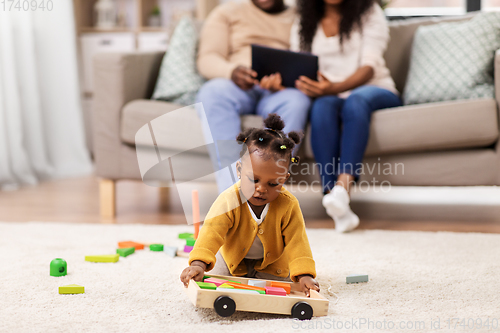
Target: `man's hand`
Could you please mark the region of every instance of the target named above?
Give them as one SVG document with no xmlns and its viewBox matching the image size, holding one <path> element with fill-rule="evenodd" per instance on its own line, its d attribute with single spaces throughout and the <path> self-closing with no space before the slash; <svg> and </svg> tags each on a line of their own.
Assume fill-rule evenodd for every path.
<svg viewBox="0 0 500 333">
<path fill-rule="evenodd" d="M 280 73 L 278 72 L 279 73 L 272 74 L 268 76 L 264 76 L 261 80 L 259 84 L 261 88 L 269 90 L 272 92 L 276 92 L 285 89 L 285 88 L 282 84 L 282 78 Z"/>
<path fill-rule="evenodd" d="M 203 281 L 203 278 L 206 267 L 206 266 L 205 262 L 194 260 L 189 267 L 185 268 L 181 274 L 180 279 L 183 283 L 186 288 L 188 285 L 190 280 L 193 279 L 199 282 Z"/>
<path fill-rule="evenodd" d="M 233 71 L 231 75 L 231 79 L 237 86 L 243 90 L 247 90 L 252 88 L 254 85 L 260 83 L 255 78 L 257 77 L 257 73 L 254 71 L 250 69 L 243 66 L 237 66 Z"/>
<path fill-rule="evenodd" d="M 318 282 L 311 276 L 309 275 L 303 275 L 298 277 L 298 278 L 300 285 L 301 290 L 306 294 L 306 298 L 310 296 L 310 291 L 311 289 L 316 291 L 319 292 L 320 290 Z"/>
<path fill-rule="evenodd" d="M 338 83 L 334 83 L 329 81 L 322 73 L 318 72 L 319 81 L 312 80 L 305 76 L 300 76 L 298 80 L 295 81 L 296 87 L 298 89 L 308 96 L 311 97 L 318 97 L 326 95 L 335 95 L 339 93 L 339 89 Z"/>
</svg>

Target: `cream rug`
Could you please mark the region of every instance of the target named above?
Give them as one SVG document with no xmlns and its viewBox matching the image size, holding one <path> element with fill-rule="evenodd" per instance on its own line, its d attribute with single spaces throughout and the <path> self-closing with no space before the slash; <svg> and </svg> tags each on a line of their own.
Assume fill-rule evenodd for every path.
<svg viewBox="0 0 500 333">
<path fill-rule="evenodd" d="M 428 331 L 453 332 L 466 331 L 491 332 L 500 330 L 500 234 L 478 234 L 376 231 L 359 231 L 340 236 L 332 230 L 309 229 L 308 233 L 317 266 L 318 279 L 324 295 L 330 300 L 330 311 L 327 317 L 316 317 L 307 322 L 298 322 L 287 316 L 238 312 L 228 319 L 219 318 L 212 309 L 195 309 L 188 299 L 179 280 L 179 274 L 186 265 L 186 258 L 172 258 L 162 252 L 140 251 L 114 264 L 97 264 L 84 261 L 84 255 L 114 253 L 117 241 L 128 240 L 163 243 L 167 245 L 181 245 L 182 241 L 176 238 L 178 233 L 192 230 L 187 226 L 103 225 L 34 223 L 0 223 L 0 332 L 232 332 L 292 332 L 307 328 L 315 332 L 334 331 L 375 332 Z M 68 262 L 68 276 L 57 278 L 49 276 L 49 262 L 59 256 Z M 67 284 L 79 284 L 85 286 L 85 295 L 58 295 L 58 287 Z M 357 272 L 369 274 L 369 283 L 346 285 L 344 276 Z M 489 330 L 484 327 L 488 322 Z"/>
</svg>

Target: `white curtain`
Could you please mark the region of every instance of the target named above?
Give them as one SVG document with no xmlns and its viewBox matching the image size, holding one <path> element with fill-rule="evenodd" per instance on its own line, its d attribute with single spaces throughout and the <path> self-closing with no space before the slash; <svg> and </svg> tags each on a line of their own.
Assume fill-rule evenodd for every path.
<svg viewBox="0 0 500 333">
<path fill-rule="evenodd" d="M 90 173 L 92 168 L 85 142 L 79 88 L 73 6 L 73 1 L 53 1 L 52 11 L 38 9 L 33 11 L 4 10 L 0 8 L 0 189 L 14 189 L 22 185 L 36 184 L 40 180 L 77 176 Z"/>
</svg>

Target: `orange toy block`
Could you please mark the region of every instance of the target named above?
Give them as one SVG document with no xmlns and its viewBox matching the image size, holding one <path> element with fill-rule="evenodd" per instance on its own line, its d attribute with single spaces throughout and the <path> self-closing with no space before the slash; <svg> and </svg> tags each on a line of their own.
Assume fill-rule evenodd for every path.
<svg viewBox="0 0 500 333">
<path fill-rule="evenodd" d="M 285 289 L 286 293 L 289 294 L 290 294 L 291 290 L 291 285 L 286 283 L 272 281 L 271 283 L 271 287 L 274 287 L 281 288 Z"/>
<path fill-rule="evenodd" d="M 261 287 L 253 286 L 245 284 L 239 283 L 229 282 L 224 283 L 238 289 L 255 290 L 260 290 L 265 291 L 266 289 Z"/>
<path fill-rule="evenodd" d="M 138 243 L 131 241 L 122 241 L 124 242 L 119 242 L 118 245 L 119 248 L 127 248 L 134 247 L 136 251 L 137 250 L 143 250 L 144 248 L 144 244 Z"/>
</svg>

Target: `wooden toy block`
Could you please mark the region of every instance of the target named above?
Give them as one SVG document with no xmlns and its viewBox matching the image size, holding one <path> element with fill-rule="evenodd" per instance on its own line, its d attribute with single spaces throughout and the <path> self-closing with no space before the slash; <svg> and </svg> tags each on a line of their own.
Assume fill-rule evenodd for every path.
<svg viewBox="0 0 500 333">
<path fill-rule="evenodd" d="M 179 239 L 181 239 L 194 238 L 194 234 L 192 233 L 180 233 L 178 236 Z"/>
<path fill-rule="evenodd" d="M 280 296 L 269 294 L 264 295 L 253 292 L 248 292 L 244 289 L 225 289 L 222 284 L 216 290 L 202 289 L 194 280 L 190 280 L 188 286 L 185 290 L 189 299 L 195 307 L 202 308 L 213 308 L 217 314 L 223 317 L 230 317 L 236 310 L 243 311 L 290 315 L 294 318 L 301 320 L 311 319 L 312 316 L 324 316 L 328 315 L 329 301 L 319 293 L 313 290 L 310 291 L 310 296 L 308 297 L 302 292 L 299 283 L 290 283 L 291 287 L 291 293 L 287 296 L 285 290 L 281 289 L 284 296 Z M 224 280 L 230 279 L 242 284 L 248 285 L 252 279 L 241 277 L 232 277 L 217 275 L 213 275 L 204 278 L 214 278 Z M 268 286 L 271 284 L 271 280 L 264 280 Z"/>
<path fill-rule="evenodd" d="M 166 252 L 169 256 L 173 257 L 177 256 L 177 247 L 166 246 L 168 247 L 164 247 L 164 252 Z"/>
<path fill-rule="evenodd" d="M 189 254 L 188 252 L 184 252 L 184 249 L 178 249 L 176 253 L 178 257 L 179 256 L 180 257 L 184 257 L 189 258 Z"/>
<path fill-rule="evenodd" d="M 248 282 L 248 286 L 249 285 L 265 288 L 267 286 L 267 282 L 263 280 L 249 280 Z"/>
<path fill-rule="evenodd" d="M 196 282 L 200 288 L 205 289 L 209 289 L 216 290 L 217 288 L 217 286 L 216 285 L 212 283 L 202 282 Z"/>
<path fill-rule="evenodd" d="M 219 286 L 222 284 L 223 284 L 227 282 L 227 280 L 223 280 L 215 278 L 209 277 L 210 278 L 206 278 L 205 277 L 204 282 L 216 284 L 214 285 Z"/>
<path fill-rule="evenodd" d="M 233 293 L 231 292 L 245 293 L 256 294 L 260 294 L 258 290 L 239 289 L 233 288 L 227 288 L 217 287 L 216 290 L 221 291 L 228 292 Z"/>
<path fill-rule="evenodd" d="M 367 282 L 369 281 L 368 275 L 366 274 L 353 274 L 346 277 L 346 283 L 348 284 L 352 283 Z"/>
<path fill-rule="evenodd" d="M 187 238 L 186 241 L 186 245 L 189 246 L 194 246 L 196 240 L 193 238 Z"/>
<path fill-rule="evenodd" d="M 144 249 L 144 244 L 139 243 L 131 241 L 125 241 L 121 242 L 118 242 L 118 247 L 121 248 L 128 248 L 133 247 L 137 250 L 141 250 Z"/>
<path fill-rule="evenodd" d="M 231 282 L 227 282 L 225 283 L 238 289 L 255 290 L 261 290 L 266 291 L 266 289 L 261 287 L 251 286 L 247 284 L 237 283 Z"/>
<path fill-rule="evenodd" d="M 123 257 L 127 257 L 129 255 L 134 253 L 135 252 L 135 248 L 133 247 L 129 247 L 131 248 L 124 248 L 118 249 L 117 248 L 116 253 Z"/>
<path fill-rule="evenodd" d="M 59 294 L 79 294 L 84 293 L 84 287 L 79 285 L 73 284 L 69 285 L 59 287 Z"/>
<path fill-rule="evenodd" d="M 114 263 L 118 261 L 119 259 L 119 254 L 115 254 L 111 255 L 101 255 L 85 256 L 85 261 L 93 262 L 108 263 Z"/>
<path fill-rule="evenodd" d="M 265 290 L 267 295 L 285 296 L 287 295 L 285 289 L 276 287 L 266 287 Z"/>
<path fill-rule="evenodd" d="M 163 251 L 164 249 L 164 248 L 163 244 L 152 244 L 148 247 L 150 247 L 150 251 L 157 251 L 155 252 Z"/>
<path fill-rule="evenodd" d="M 184 247 L 184 252 L 188 253 L 192 251 L 193 247 L 194 246 L 190 246 L 186 245 Z"/>
<path fill-rule="evenodd" d="M 234 287 L 229 285 L 225 283 L 222 284 L 218 286 L 218 288 L 221 287 L 219 288 L 228 289 L 235 289 Z"/>
<path fill-rule="evenodd" d="M 271 287 L 276 287 L 285 289 L 286 293 L 289 294 L 290 294 L 291 290 L 291 285 L 287 283 L 280 282 L 274 281 L 271 282 Z"/>
<path fill-rule="evenodd" d="M 50 267 L 50 276 L 58 277 L 67 275 L 67 263 L 64 259 L 58 258 L 51 260 Z"/>
</svg>

